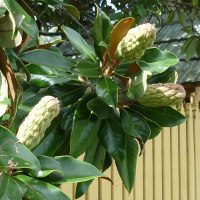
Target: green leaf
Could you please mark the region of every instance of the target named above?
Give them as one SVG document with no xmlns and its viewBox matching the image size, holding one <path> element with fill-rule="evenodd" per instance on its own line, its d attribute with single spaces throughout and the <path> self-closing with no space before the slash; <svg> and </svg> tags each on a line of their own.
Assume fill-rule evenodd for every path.
<svg viewBox="0 0 200 200">
<path fill-rule="evenodd" d="M 28 83 L 29 85 L 37 87 L 48 87 L 56 84 L 60 84 L 69 82 L 73 80 L 77 80 L 78 82 L 78 76 L 76 75 L 71 74 L 67 73 L 62 69 L 55 68 L 51 67 L 42 66 L 33 64 L 30 64 L 26 66 L 27 70 L 29 71 L 31 75 L 31 79 Z"/>
<path fill-rule="evenodd" d="M 85 58 L 94 62 L 96 62 L 96 55 L 93 49 L 88 45 L 80 34 L 74 30 L 68 27 L 64 26 L 62 26 L 62 28 L 67 36 L 70 42 L 73 46 L 78 52 L 79 53 Z"/>
<path fill-rule="evenodd" d="M 8 84 L 6 79 L 1 71 L 0 72 L 0 117 L 4 115 L 7 110 L 9 102 L 10 102 L 8 98 Z M 6 103 L 3 103 L 4 102 Z"/>
<path fill-rule="evenodd" d="M 131 77 L 131 85 L 127 93 L 127 97 L 131 99 L 138 99 L 142 97 L 147 88 L 147 81 L 148 75 L 150 75 L 149 71 L 139 71 L 129 77 Z"/>
<path fill-rule="evenodd" d="M 27 187 L 27 191 L 25 195 L 25 196 L 27 199 L 36 200 L 42 200 L 53 199 L 66 200 L 70 200 L 60 189 L 46 182 L 36 179 L 35 178 L 23 175 L 17 175 L 16 178 L 23 182 Z"/>
<path fill-rule="evenodd" d="M 38 171 L 32 170 L 28 173 L 33 177 L 38 178 L 43 178 L 54 172 L 61 173 L 59 174 L 63 175 L 62 173 L 62 169 L 60 163 L 58 162 L 54 159 L 50 157 L 46 156 L 39 156 L 38 159 L 41 165 L 41 170 Z"/>
<path fill-rule="evenodd" d="M 106 104 L 104 102 L 97 98 L 96 98 L 94 99 L 93 99 L 87 103 L 87 107 L 99 118 L 101 119 L 105 119 L 112 115 L 113 111 L 113 109 Z"/>
<path fill-rule="evenodd" d="M 23 20 L 21 25 L 24 31 L 34 39 L 38 39 L 39 35 L 39 31 L 37 27 L 36 21 L 19 5 L 17 1 L 7 0 L 3 0 L 3 1 L 5 4 L 10 13 L 14 16 L 15 13 L 20 14 L 26 17 Z"/>
<path fill-rule="evenodd" d="M 99 169 L 102 162 L 103 162 L 105 154 L 105 150 L 104 148 L 99 142 L 98 138 L 96 138 L 96 139 L 93 143 L 88 149 L 85 154 L 84 161 L 90 163 Z M 93 180 L 89 180 L 89 181 L 78 183 L 76 189 L 76 198 L 78 198 L 87 192 L 88 189 Z"/>
<path fill-rule="evenodd" d="M 68 133 L 66 133 L 59 127 L 58 123 L 56 124 L 52 123 L 50 127 L 47 130 L 45 134 L 45 136 L 42 141 L 33 151 L 34 154 L 38 156 L 39 155 L 54 156 L 54 155 L 59 148 L 65 143 L 68 135 Z M 49 131 L 50 133 L 47 132 Z"/>
<path fill-rule="evenodd" d="M 146 49 L 146 50 L 142 58 L 138 61 L 139 65 L 143 68 L 144 65 L 148 64 L 150 68 L 149 67 L 148 71 L 152 72 L 153 75 L 159 73 L 161 73 L 168 69 L 169 66 L 172 66 L 178 63 L 179 59 L 173 53 L 166 51 L 161 51 L 157 48 L 154 47 Z"/>
<path fill-rule="evenodd" d="M 125 135 L 122 127 L 118 119 L 106 119 L 102 125 L 100 129 L 99 136 L 98 134 L 101 143 L 117 162 L 122 162 L 124 158 L 125 154 L 126 143 L 125 139 Z"/>
<path fill-rule="evenodd" d="M 105 49 L 104 47 L 100 46 L 100 43 L 104 42 L 107 46 L 109 44 L 112 27 L 112 25 L 108 16 L 96 5 L 97 15 L 96 13 L 96 18 L 94 24 L 94 33 L 93 31 L 94 39 L 94 47 L 97 54 L 100 59 L 102 60 L 103 53 Z"/>
<path fill-rule="evenodd" d="M 38 65 L 43 65 L 49 67 L 58 68 L 63 69 L 67 71 L 71 71 L 71 69 L 74 65 L 75 63 L 71 60 L 59 54 L 48 50 L 38 49 L 36 50 L 34 50 L 23 53 L 20 55 L 20 59 L 26 62 Z"/>
<path fill-rule="evenodd" d="M 72 130 L 70 142 L 70 155 L 74 157 L 78 157 L 79 156 L 86 151 L 86 150 L 92 143 L 97 135 L 101 122 L 101 120 L 96 117 L 97 116 L 91 114 L 86 105 L 89 100 L 91 100 L 91 96 L 86 96 L 88 97 L 84 98 L 82 102 L 80 103 L 75 111 L 74 116 L 72 128 Z"/>
<path fill-rule="evenodd" d="M 99 98 L 100 99 L 105 103 L 111 107 L 115 108 L 117 106 L 118 96 L 118 86 L 111 78 L 107 77 L 102 77 L 98 82 L 97 80 L 96 92 Z"/>
<path fill-rule="evenodd" d="M 196 52 L 197 45 L 197 41 L 198 41 L 197 37 L 194 36 L 192 40 L 190 42 L 187 48 L 186 53 L 186 61 L 189 61 Z"/>
<path fill-rule="evenodd" d="M 181 54 L 185 54 L 187 50 L 189 45 L 191 42 L 195 37 L 196 36 L 192 36 L 188 38 L 183 44 L 181 48 Z"/>
<path fill-rule="evenodd" d="M 131 62 L 126 62 L 128 63 L 120 62 L 119 64 L 115 69 L 115 73 L 119 74 L 117 75 L 125 76 L 128 68 L 129 68 L 131 64 L 134 64 Z M 147 69 L 148 71 L 149 67 L 147 64 Z"/>
<path fill-rule="evenodd" d="M 142 6 L 140 4 L 136 4 L 136 7 L 140 16 L 143 18 L 146 16 L 147 12 L 147 10 Z"/>
<path fill-rule="evenodd" d="M 9 181 L 9 177 L 7 173 L 5 172 L 7 171 L 3 171 L 1 172 L 0 181 L 0 192 L 1 190 L 0 194 L 0 198 L 1 200 L 4 195 L 5 197 L 5 193 L 6 193 Z"/>
<path fill-rule="evenodd" d="M 182 14 L 184 13 L 179 11 L 178 13 L 178 17 L 179 21 L 182 26 L 185 26 L 186 22 L 186 19 L 184 14 Z"/>
<path fill-rule="evenodd" d="M 64 177 L 58 174 L 59 173 L 55 174 L 53 173 L 49 175 L 47 180 L 52 182 L 53 183 L 65 183 L 63 182 L 70 183 L 86 181 L 98 177 L 100 177 L 104 175 L 96 168 L 92 165 L 88 163 L 78 160 L 72 157 L 66 156 L 58 156 L 54 158 L 57 161 L 61 164 L 62 170 L 63 175 L 64 173 Z"/>
<path fill-rule="evenodd" d="M 85 76 L 89 78 L 96 78 L 100 76 L 102 76 L 102 71 L 99 65 L 99 64 L 91 62 L 84 61 L 80 61 L 76 66 L 75 70 L 76 68 L 81 74 L 81 75 Z"/>
<path fill-rule="evenodd" d="M 146 123 L 149 125 L 151 132 L 150 137 L 149 135 L 149 139 L 153 139 L 154 138 L 161 132 L 162 128 L 162 127 L 158 125 L 158 124 L 151 120 L 147 118 L 145 118 Z"/>
<path fill-rule="evenodd" d="M 65 6 L 68 11 L 72 16 L 78 20 L 80 20 L 80 13 L 77 8 L 69 4 L 65 4 Z"/>
<path fill-rule="evenodd" d="M 130 193 L 133 187 L 133 186 L 135 179 L 136 169 L 136 165 L 138 153 L 139 147 L 138 149 L 138 144 L 135 138 L 132 137 L 127 135 L 126 138 L 127 141 L 126 152 L 124 160 L 120 163 L 116 162 L 117 169 L 122 180 L 125 186 L 129 193 Z"/>
<path fill-rule="evenodd" d="M 168 23 L 172 22 L 175 16 L 175 11 L 171 10 L 169 13 L 168 18 L 166 23 L 168 24 Z"/>
<path fill-rule="evenodd" d="M 130 135 L 136 137 L 140 138 L 143 142 L 144 143 L 147 141 L 150 135 L 150 129 L 148 125 L 142 117 L 136 112 L 132 111 L 128 109 L 122 109 L 120 113 L 121 113 L 121 120 L 122 126 L 125 132 Z"/>
<path fill-rule="evenodd" d="M 80 101 L 76 103 L 75 103 L 71 106 L 67 108 L 66 109 L 62 117 L 61 122 L 61 127 L 62 129 L 68 131 L 66 130 L 71 130 L 72 128 L 72 124 L 73 120 L 74 112 L 78 105 L 79 105 Z"/>
<path fill-rule="evenodd" d="M 193 6 L 198 6 L 198 0 L 193 0 Z"/>
<path fill-rule="evenodd" d="M 139 104 L 134 104 L 130 106 L 132 107 L 131 108 L 136 111 L 155 122 L 160 126 L 163 127 L 170 127 L 178 125 L 185 122 L 185 118 L 181 113 L 174 109 L 168 106 L 158 107 L 146 107 Z"/>
<path fill-rule="evenodd" d="M 157 74 L 149 78 L 147 81 L 148 84 L 163 83 L 168 83 L 172 82 L 173 77 L 178 68 L 179 67 L 173 66 L 170 67 L 165 71 L 163 73 Z"/>
<path fill-rule="evenodd" d="M 6 48 L 4 49 L 7 57 L 9 61 L 12 68 L 17 71 L 17 67 L 15 58 L 11 51 L 13 50 L 9 48 Z"/>
<path fill-rule="evenodd" d="M 4 174 L 3 176 L 4 180 L 6 176 L 7 181 L 3 183 L 6 184 L 2 187 L 4 187 L 3 189 L 0 185 L 1 194 L 0 195 L 1 200 L 8 200 L 6 199 L 13 200 L 21 200 L 24 195 L 25 194 L 27 189 L 25 185 L 20 181 L 14 177 L 7 174 Z"/>
<path fill-rule="evenodd" d="M 7 129 L 1 126 L 0 127 L 0 139 L 1 137 L 0 144 L 1 147 L 0 152 L 0 158 L 1 156 L 0 163 L 0 168 L 2 169 L 15 168 L 19 169 L 22 168 L 26 168 L 38 170 L 40 169 L 40 165 L 39 162 L 32 152 L 22 144 L 18 142 L 18 139 L 14 136 L 12 132 L 11 132 Z"/>
</svg>

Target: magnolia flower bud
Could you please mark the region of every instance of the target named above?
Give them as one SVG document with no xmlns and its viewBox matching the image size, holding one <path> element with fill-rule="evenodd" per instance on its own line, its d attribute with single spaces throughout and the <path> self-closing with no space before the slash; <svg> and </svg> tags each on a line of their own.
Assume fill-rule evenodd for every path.
<svg viewBox="0 0 200 200">
<path fill-rule="evenodd" d="M 156 30 L 154 26 L 149 23 L 147 23 L 138 26 L 129 30 L 126 36 L 122 39 L 118 45 L 117 49 L 115 53 L 117 60 L 124 62 L 128 62 L 132 60 L 136 60 L 143 56 L 145 50 L 153 45 L 155 37 L 156 37 Z"/>
<path fill-rule="evenodd" d="M 20 141 L 22 143 L 28 147 L 30 149 L 38 145 L 43 137 L 46 130 L 50 125 L 52 120 L 59 114 L 59 109 L 60 111 L 59 104 L 59 100 L 56 98 L 52 96 L 45 96 L 40 100 L 38 104 L 34 106 L 34 107 L 22 123 L 19 128 L 17 135 L 17 137 Z"/>
<path fill-rule="evenodd" d="M 186 94 L 183 86 L 179 84 L 167 83 L 164 84 L 160 83 L 158 84 L 156 84 L 148 85 L 147 89 L 143 96 L 137 101 L 141 104 L 145 106 L 153 107 L 166 106 L 171 106 L 178 105 L 182 102 L 185 97 Z"/>
</svg>

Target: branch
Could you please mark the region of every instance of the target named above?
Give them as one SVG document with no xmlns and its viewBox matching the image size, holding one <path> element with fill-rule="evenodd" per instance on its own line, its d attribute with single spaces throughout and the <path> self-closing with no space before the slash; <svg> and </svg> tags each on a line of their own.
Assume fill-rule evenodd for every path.
<svg viewBox="0 0 200 200">
<path fill-rule="evenodd" d="M 179 39 L 173 39 L 161 41 L 154 42 L 154 44 L 159 45 L 157 44 L 169 43 L 178 42 L 187 40 L 189 38 L 181 38 Z"/>
<path fill-rule="evenodd" d="M 64 32 L 50 32 L 40 31 L 39 34 L 40 35 L 52 37 L 57 36 L 65 36 Z"/>
</svg>

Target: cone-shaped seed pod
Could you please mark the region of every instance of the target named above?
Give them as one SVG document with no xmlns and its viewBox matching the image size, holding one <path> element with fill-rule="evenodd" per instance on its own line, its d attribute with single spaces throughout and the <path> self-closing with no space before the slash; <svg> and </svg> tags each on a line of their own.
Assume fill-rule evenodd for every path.
<svg viewBox="0 0 200 200">
<path fill-rule="evenodd" d="M 152 107 L 166 106 L 170 106 L 179 105 L 184 99 L 186 94 L 183 86 L 179 84 L 167 83 L 164 84 L 160 83 L 158 84 L 156 84 L 148 85 L 147 89 L 143 96 L 137 101 L 141 104 L 145 106 Z"/>
<path fill-rule="evenodd" d="M 122 39 L 118 45 L 117 49 L 115 53 L 117 60 L 124 62 L 128 62 L 132 60 L 136 60 L 143 56 L 145 50 L 153 45 L 155 37 L 156 37 L 156 30 L 154 26 L 149 23 L 147 23 L 138 26 L 129 30 L 126 36 Z"/>
<path fill-rule="evenodd" d="M 50 96 L 45 96 L 40 100 L 38 104 L 34 106 L 34 107 L 29 114 L 22 123 L 19 128 L 17 135 L 17 137 L 20 141 L 22 143 L 28 147 L 30 149 L 31 149 L 37 145 L 38 145 L 41 140 L 42 139 L 47 128 L 50 126 L 51 122 L 59 113 L 60 108 L 59 107 L 59 100 L 54 97 Z"/>
</svg>

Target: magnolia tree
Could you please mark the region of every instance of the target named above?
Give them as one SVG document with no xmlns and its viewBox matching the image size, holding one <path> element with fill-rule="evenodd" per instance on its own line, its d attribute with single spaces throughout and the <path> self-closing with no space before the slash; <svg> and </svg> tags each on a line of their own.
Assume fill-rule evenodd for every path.
<svg viewBox="0 0 200 200">
<path fill-rule="evenodd" d="M 156 36 L 156 30 L 154 26 L 148 23 L 134 27 L 134 18 L 126 18 L 119 21 L 117 25 L 113 27 L 107 15 L 97 6 L 94 27 L 94 47 L 89 46 L 79 33 L 69 27 L 63 26 L 62 29 L 69 41 L 81 56 L 80 62 L 64 57 L 55 44 L 65 42 L 60 40 L 50 44 L 40 45 L 38 41 L 38 30 L 31 11 L 23 1 L 2 0 L 1 4 L 0 33 L 1 100 L 0 111 L 1 116 L 0 135 L 0 198 L 13 200 L 28 199 L 36 200 L 41 199 L 70 199 L 58 188 L 61 183 L 78 183 L 76 189 L 76 199 L 85 193 L 95 177 L 104 178 L 103 172 L 115 162 L 120 176 L 127 190 L 131 192 L 134 182 L 138 154 L 143 152 L 145 143 L 159 134 L 163 127 L 170 127 L 178 125 L 185 121 L 185 117 L 173 107 L 180 104 L 184 98 L 185 94 L 184 88 L 176 82 L 177 78 L 175 65 L 178 61 L 177 57 L 172 53 L 152 47 Z M 84 162 L 75 159 L 84 153 Z"/>
</svg>

